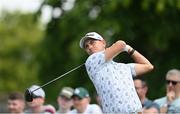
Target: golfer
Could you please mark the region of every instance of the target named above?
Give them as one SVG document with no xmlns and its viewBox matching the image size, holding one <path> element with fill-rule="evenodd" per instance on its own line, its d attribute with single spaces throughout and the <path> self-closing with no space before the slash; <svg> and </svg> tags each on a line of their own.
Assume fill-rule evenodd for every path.
<svg viewBox="0 0 180 114">
<path fill-rule="evenodd" d="M 106 42 L 103 38 L 102 36 L 95 32 L 88 32 L 80 41 L 80 47 L 82 48 L 90 55 L 86 61 L 85 65 L 86 67 L 87 72 L 90 78 L 95 86 L 97 92 L 100 97 L 102 104 L 104 114 L 105 113 L 135 113 L 140 112 L 142 108 L 141 103 L 137 95 L 134 85 L 132 77 L 134 76 L 143 74 L 152 70 L 153 69 L 153 65 L 142 55 L 137 51 L 132 48 L 131 46 L 127 45 L 124 41 L 120 40 L 116 42 L 111 46 L 107 48 L 106 47 Z M 136 63 L 131 63 L 127 64 L 114 62 L 113 59 L 115 57 L 123 51 L 126 51 L 132 58 L 135 62 Z"/>
</svg>

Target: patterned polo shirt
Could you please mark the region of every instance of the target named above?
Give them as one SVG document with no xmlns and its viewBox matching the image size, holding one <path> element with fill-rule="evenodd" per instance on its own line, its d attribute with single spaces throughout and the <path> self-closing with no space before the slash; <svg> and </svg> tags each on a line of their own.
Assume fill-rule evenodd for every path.
<svg viewBox="0 0 180 114">
<path fill-rule="evenodd" d="M 106 61 L 104 51 L 99 52 L 95 53 L 88 57 L 85 64 L 87 72 L 95 87 L 97 92 L 100 97 L 102 103 L 103 111 L 103 112 L 108 113 L 130 113 L 140 111 L 142 108 L 141 103 L 135 89 L 134 84 L 132 77 L 133 75 L 135 76 L 136 75 L 134 67 L 135 64 L 131 63 L 129 64 L 117 63 L 111 60 L 110 61 Z"/>
</svg>

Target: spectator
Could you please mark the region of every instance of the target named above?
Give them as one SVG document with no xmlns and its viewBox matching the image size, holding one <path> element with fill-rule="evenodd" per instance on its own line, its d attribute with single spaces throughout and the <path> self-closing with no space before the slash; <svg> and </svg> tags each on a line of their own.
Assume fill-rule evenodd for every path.
<svg viewBox="0 0 180 114">
<path fill-rule="evenodd" d="M 132 77 L 141 75 L 150 71 L 153 69 L 153 65 L 141 54 L 130 46 L 125 43 L 124 41 L 120 40 L 119 40 L 112 45 L 106 48 L 106 42 L 104 38 L 97 33 L 95 32 L 90 32 L 85 35 L 80 41 L 80 47 L 84 49 L 89 55 L 87 59 L 85 64 L 87 72 L 89 76 L 95 87 L 98 94 L 101 99 L 101 103 L 103 108 L 103 112 L 106 113 L 136 113 L 141 111 L 142 107 L 135 89 Z M 127 63 L 129 64 L 115 62 L 113 59 L 114 58 L 122 52 L 127 52 L 129 55 L 134 61 L 134 63 Z"/>
<path fill-rule="evenodd" d="M 172 100 L 168 100 L 171 102 L 167 102 L 167 106 L 166 104 L 168 114 L 171 114 L 180 113 L 180 70 L 174 69 L 173 69 L 169 71 L 167 75 L 166 81 L 169 87 L 170 85 L 173 89 L 171 90 L 174 90 L 175 97 L 171 99 L 174 99 Z"/>
<path fill-rule="evenodd" d="M 7 105 L 8 111 L 9 113 L 18 114 L 22 114 L 24 112 L 25 104 L 24 97 L 22 93 L 18 92 L 13 92 L 15 93 L 11 93 L 8 97 L 8 101 Z"/>
<path fill-rule="evenodd" d="M 178 75 L 179 71 L 176 69 L 172 69 L 168 71 L 166 75 L 166 96 L 155 100 L 154 102 L 158 104 L 160 107 L 160 112 L 162 113 L 166 113 L 168 109 L 168 107 L 175 98 L 175 92 L 174 88 L 175 90 L 175 85 L 168 80 L 171 80 L 178 81 L 178 77 L 179 73 Z"/>
<path fill-rule="evenodd" d="M 101 108 L 97 105 L 95 104 L 90 104 L 90 97 L 88 92 L 85 88 L 79 87 L 77 88 L 76 88 L 73 94 L 72 98 L 74 103 L 74 108 L 76 108 L 72 110 L 71 113 L 72 114 L 79 114 L 77 113 L 86 114 L 102 114 Z"/>
<path fill-rule="evenodd" d="M 27 102 L 28 108 L 26 111 L 26 113 L 45 113 L 54 114 L 56 112 L 55 109 L 52 105 L 44 105 L 45 99 L 45 93 L 43 89 L 41 88 L 37 90 L 32 93 L 33 95 L 33 101 L 31 102 Z M 32 91 L 40 87 L 41 86 L 36 85 L 32 85 L 29 89 L 31 91 Z"/>
<path fill-rule="evenodd" d="M 155 103 L 148 99 L 146 95 L 147 95 L 148 87 L 146 81 L 139 78 L 134 78 L 134 84 L 138 95 L 140 99 L 141 103 L 143 107 L 143 112 L 146 113 L 159 113 L 159 108 L 158 104 Z"/>
<path fill-rule="evenodd" d="M 69 112 L 70 112 L 73 105 L 73 102 L 71 96 L 72 98 L 73 92 L 74 90 L 70 87 L 63 87 L 65 88 L 61 88 L 63 89 L 61 90 L 57 99 L 58 105 L 59 107 L 57 108 L 59 108 L 57 112 L 57 114 L 69 114 Z"/>
</svg>

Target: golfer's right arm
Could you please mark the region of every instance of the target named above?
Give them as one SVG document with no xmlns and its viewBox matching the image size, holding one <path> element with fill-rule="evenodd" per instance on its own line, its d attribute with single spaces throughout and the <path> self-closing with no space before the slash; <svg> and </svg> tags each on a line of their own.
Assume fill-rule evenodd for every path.
<svg viewBox="0 0 180 114">
<path fill-rule="evenodd" d="M 143 74 L 151 71 L 152 69 L 153 71 L 154 66 L 150 63 L 148 59 L 147 59 L 141 54 L 137 51 L 133 51 L 135 52 L 131 55 L 132 58 L 135 62 L 136 63 L 135 66 L 136 75 L 139 76 L 137 75 L 142 75 Z"/>
<path fill-rule="evenodd" d="M 119 40 L 116 42 L 111 46 L 107 48 L 106 47 L 105 53 L 105 57 L 106 61 L 108 61 L 112 59 L 120 53 L 123 52 L 125 47 L 126 47 L 126 43 L 124 41 L 120 40 Z"/>
<path fill-rule="evenodd" d="M 130 55 L 135 62 L 135 67 L 136 75 L 141 75 L 152 70 L 153 70 L 154 67 L 153 66 L 144 56 L 137 51 L 135 51 L 131 54 L 133 55 Z M 128 53 L 132 53 L 131 52 L 133 48 L 128 45 L 126 45 L 126 43 L 124 41 L 120 40 L 118 41 L 111 46 L 105 50 L 105 57 L 106 61 L 108 61 L 112 59 L 120 53 L 124 51 L 125 49 L 126 48 L 127 48 L 126 50 Z"/>
</svg>

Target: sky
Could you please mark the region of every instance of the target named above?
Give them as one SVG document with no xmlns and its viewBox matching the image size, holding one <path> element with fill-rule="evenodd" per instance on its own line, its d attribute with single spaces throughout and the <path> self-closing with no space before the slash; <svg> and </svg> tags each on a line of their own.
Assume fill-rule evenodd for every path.
<svg viewBox="0 0 180 114">
<path fill-rule="evenodd" d="M 0 14 L 1 16 L 1 12 L 4 10 L 10 12 L 21 11 L 19 12 L 26 13 L 32 13 L 36 12 L 39 8 L 41 4 L 44 0 L 0 0 Z M 40 20 L 41 18 L 41 22 L 45 24 L 49 22 L 51 18 L 51 11 L 50 7 L 46 6 L 44 8 L 43 6 L 43 11 Z"/>
<path fill-rule="evenodd" d="M 11 12 L 16 11 L 14 10 L 19 10 L 23 12 L 33 12 L 37 11 L 37 10 L 42 2 L 44 1 L 42 0 L 0 0 L 0 11 L 2 11 L 2 9 L 7 10 Z"/>
<path fill-rule="evenodd" d="M 4 10 L 11 12 L 17 11 L 17 10 L 22 12 L 23 13 L 29 13 L 29 12 L 31 13 L 36 12 L 39 8 L 41 4 L 44 0 L 0 0 L 0 16 L 3 9 Z M 41 22 L 46 24 L 47 23 L 51 20 L 52 14 L 55 17 L 57 17 L 61 15 L 61 10 L 59 9 L 51 10 L 53 9 L 49 6 L 43 6 L 42 9 Z M 63 5 L 63 9 L 66 10 L 70 10 L 73 6 L 75 0 L 67 0 L 67 2 Z"/>
</svg>

